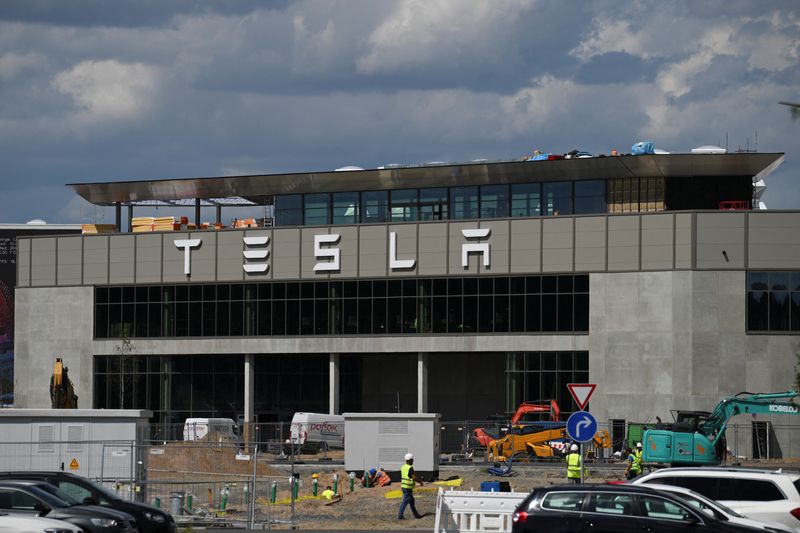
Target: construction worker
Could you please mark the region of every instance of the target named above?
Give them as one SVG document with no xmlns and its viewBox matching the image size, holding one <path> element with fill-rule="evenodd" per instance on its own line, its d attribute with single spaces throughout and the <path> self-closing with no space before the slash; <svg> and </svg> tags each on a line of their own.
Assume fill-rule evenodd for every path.
<svg viewBox="0 0 800 533">
<path fill-rule="evenodd" d="M 372 468 L 363 476 L 362 481 L 363 485 L 367 487 L 384 486 L 389 485 L 391 481 L 390 477 L 381 469 Z"/>
<path fill-rule="evenodd" d="M 406 463 L 401 467 L 401 480 L 402 500 L 398 514 L 398 520 L 403 520 L 406 506 L 410 506 L 412 512 L 415 518 L 419 519 L 423 517 L 416 509 L 415 504 L 415 500 L 413 494 L 415 483 L 423 484 L 422 480 L 415 474 L 413 467 L 413 454 L 407 453 L 404 458 Z"/>
<path fill-rule="evenodd" d="M 625 476 L 627 480 L 631 480 L 637 476 L 641 473 L 640 464 L 637 462 L 636 457 L 632 449 L 629 447 L 625 450 L 626 464 Z"/>
<path fill-rule="evenodd" d="M 643 447 L 641 442 L 636 442 L 636 450 L 634 451 L 635 461 L 637 463 L 637 467 L 638 473 L 643 473 Z"/>
<path fill-rule="evenodd" d="M 566 456 L 567 468 L 567 478 L 568 482 L 576 483 L 580 483 L 581 479 L 582 458 L 580 453 L 578 445 L 573 443 L 570 447 L 570 453 Z"/>
<path fill-rule="evenodd" d="M 328 500 L 333 500 L 335 494 L 330 485 L 328 485 L 321 495 L 324 498 Z"/>
</svg>

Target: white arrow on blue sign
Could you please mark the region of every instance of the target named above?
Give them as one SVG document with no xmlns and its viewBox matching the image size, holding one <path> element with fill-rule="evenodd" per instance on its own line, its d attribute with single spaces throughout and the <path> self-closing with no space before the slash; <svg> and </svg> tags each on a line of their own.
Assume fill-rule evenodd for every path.
<svg viewBox="0 0 800 533">
<path fill-rule="evenodd" d="M 586 411 L 576 411 L 568 418 L 566 426 L 567 432 L 570 438 L 577 442 L 588 442 L 592 440 L 597 431 L 598 423 L 592 414 Z"/>
</svg>

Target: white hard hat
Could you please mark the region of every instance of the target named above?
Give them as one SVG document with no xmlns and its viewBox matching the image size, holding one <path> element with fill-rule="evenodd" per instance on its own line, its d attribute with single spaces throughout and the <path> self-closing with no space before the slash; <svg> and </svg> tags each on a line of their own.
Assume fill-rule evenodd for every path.
<svg viewBox="0 0 800 533">
<path fill-rule="evenodd" d="M 407 461 L 413 460 L 413 458 L 414 458 L 412 453 L 407 453 L 404 458 L 406 462 Z"/>
<path fill-rule="evenodd" d="M 570 451 L 576 451 L 580 448 L 575 444 L 572 444 L 570 448 Z"/>
<path fill-rule="evenodd" d="M 637 442 L 636 447 L 637 448 L 642 448 L 642 444 L 641 442 Z"/>
</svg>

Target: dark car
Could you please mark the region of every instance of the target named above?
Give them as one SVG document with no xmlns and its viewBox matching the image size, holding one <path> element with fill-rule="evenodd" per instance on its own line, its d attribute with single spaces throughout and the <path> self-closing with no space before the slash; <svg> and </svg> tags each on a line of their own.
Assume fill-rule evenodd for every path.
<svg viewBox="0 0 800 533">
<path fill-rule="evenodd" d="M 73 524 L 90 533 L 138 533 L 134 519 L 131 515 L 111 509 L 93 505 L 84 505 L 48 483 L 37 481 L 25 481 L 3 480 L 0 484 L 0 513 L 39 516 L 65 521 Z"/>
<path fill-rule="evenodd" d="M 142 503 L 124 500 L 117 495 L 100 484 L 86 478 L 65 472 L 56 471 L 54 472 L 0 472 L 0 482 L 4 479 L 18 479 L 44 481 L 57 487 L 83 503 L 98 505 L 127 513 L 135 518 L 140 533 L 173 533 L 177 530 L 172 516 L 153 506 Z"/>
<path fill-rule="evenodd" d="M 635 533 L 650 532 L 667 533 L 690 532 L 753 532 L 758 530 L 718 520 L 695 509 L 679 498 L 663 492 L 638 486 L 618 485 L 592 485 L 585 484 L 547 487 L 534 490 L 518 507 L 513 516 L 513 533 L 546 531 L 550 533 Z"/>
</svg>

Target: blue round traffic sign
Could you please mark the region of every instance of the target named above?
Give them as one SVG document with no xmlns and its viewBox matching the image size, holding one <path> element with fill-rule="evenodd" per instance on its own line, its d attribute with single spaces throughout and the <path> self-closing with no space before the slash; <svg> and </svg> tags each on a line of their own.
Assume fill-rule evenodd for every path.
<svg viewBox="0 0 800 533">
<path fill-rule="evenodd" d="M 597 431 L 597 422 L 593 415 L 586 411 L 576 411 L 568 418 L 566 426 L 568 435 L 575 441 L 580 442 L 588 442 L 592 440 Z"/>
</svg>

